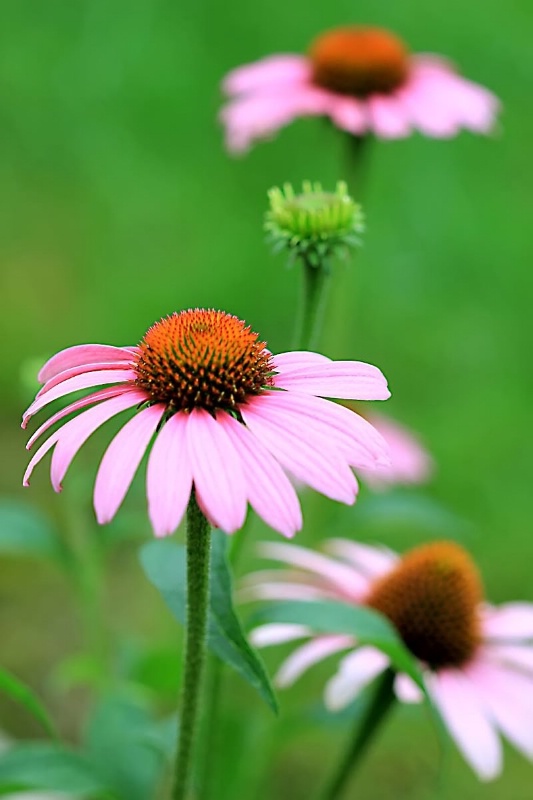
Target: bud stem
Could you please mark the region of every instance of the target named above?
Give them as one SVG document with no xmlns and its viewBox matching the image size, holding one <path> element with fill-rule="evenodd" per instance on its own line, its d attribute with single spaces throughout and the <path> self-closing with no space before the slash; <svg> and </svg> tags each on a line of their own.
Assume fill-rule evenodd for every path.
<svg viewBox="0 0 533 800">
<path fill-rule="evenodd" d="M 331 270 L 328 262 L 325 257 L 318 266 L 313 265 L 303 253 L 301 256 L 303 269 L 301 303 L 295 346 L 296 350 L 313 350 L 317 345 L 320 335 L 324 319 L 329 287 L 331 280 Z"/>
</svg>

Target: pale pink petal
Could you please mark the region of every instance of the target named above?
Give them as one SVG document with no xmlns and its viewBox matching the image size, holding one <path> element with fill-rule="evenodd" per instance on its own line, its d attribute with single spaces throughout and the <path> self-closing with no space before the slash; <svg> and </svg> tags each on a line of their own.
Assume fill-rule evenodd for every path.
<svg viewBox="0 0 533 800">
<path fill-rule="evenodd" d="M 239 592 L 239 599 L 243 602 L 258 600 L 296 600 L 309 601 L 321 599 L 334 599 L 338 597 L 338 594 L 332 590 L 328 591 L 320 588 L 304 585 L 300 583 L 278 582 L 273 581 L 242 588 Z"/>
<path fill-rule="evenodd" d="M 308 80 L 310 73 L 310 64 L 308 59 L 301 55 L 287 54 L 276 54 L 255 62 L 243 65 L 229 72 L 223 82 L 223 91 L 229 95 L 243 94 L 278 85 L 283 88 L 292 83 L 300 84 Z"/>
<path fill-rule="evenodd" d="M 164 536 L 172 533 L 179 526 L 189 501 L 192 488 L 192 470 L 188 453 L 186 436 L 187 416 L 182 413 L 176 413 L 164 424 L 153 445 L 147 466 L 147 491 L 149 515 L 156 536 Z"/>
<path fill-rule="evenodd" d="M 38 398 L 32 403 L 23 416 L 23 422 L 22 427 L 26 427 L 27 423 L 32 416 L 51 402 L 70 393 L 92 387 L 106 384 L 119 383 L 130 385 L 134 387 L 134 381 L 136 378 L 136 373 L 132 370 L 122 370 L 104 370 L 82 374 L 69 379 L 60 384 L 49 391 L 44 395 Z"/>
<path fill-rule="evenodd" d="M 124 425 L 112 440 L 103 457 L 97 474 L 94 490 L 94 505 L 98 522 L 102 525 L 112 520 L 123 501 L 139 465 L 161 420 L 166 408 L 164 404 L 155 404 L 142 410 Z"/>
<path fill-rule="evenodd" d="M 45 363 L 38 375 L 38 379 L 40 383 L 45 383 L 57 374 L 69 368 L 94 362 L 105 361 L 105 362 L 116 361 L 131 360 L 132 352 L 135 348 L 124 348 L 107 345 L 93 344 L 78 345 L 64 349 L 56 354 Z"/>
<path fill-rule="evenodd" d="M 414 127 L 418 128 L 425 135 L 437 138 L 449 138 L 457 134 L 460 128 L 460 124 L 454 109 L 450 109 L 448 105 L 443 103 L 440 91 L 442 84 L 441 76 L 428 73 L 422 66 L 414 64 L 411 77 L 406 85 L 398 91 L 397 96 L 404 107 Z"/>
<path fill-rule="evenodd" d="M 408 115 L 406 110 L 400 101 L 393 95 L 375 95 L 368 98 L 367 105 L 370 122 L 369 126 L 378 137 L 385 139 L 395 139 L 407 137 L 411 131 L 411 127 Z"/>
<path fill-rule="evenodd" d="M 274 370 L 285 374 L 294 369 L 300 370 L 305 369 L 309 366 L 314 366 L 318 364 L 328 363 L 332 360 L 321 354 L 310 351 L 290 351 L 288 352 L 280 353 L 273 356 Z"/>
<path fill-rule="evenodd" d="M 224 427 L 242 463 L 248 500 L 258 515 L 262 517 L 272 528 L 289 537 L 302 528 L 302 518 L 300 506 L 295 490 L 279 464 L 261 442 L 244 425 L 228 415 L 219 413 L 216 421 Z"/>
<path fill-rule="evenodd" d="M 51 463 L 51 481 L 55 491 L 60 491 L 63 478 L 75 455 L 91 434 L 107 421 L 120 412 L 144 402 L 145 398 L 144 392 L 133 390 L 107 400 L 75 417 L 66 423 L 51 436 L 57 438 L 57 444 L 54 451 Z"/>
<path fill-rule="evenodd" d="M 399 701 L 410 704 L 423 702 L 424 694 L 418 685 L 413 680 L 410 676 L 401 673 L 396 675 L 394 682 L 394 691 Z"/>
<path fill-rule="evenodd" d="M 373 647 L 361 647 L 343 658 L 340 663 L 338 671 L 328 682 L 325 689 L 325 704 L 328 709 L 335 711 L 342 709 L 355 699 L 359 694 L 372 680 L 389 666 L 389 659 L 385 654 Z"/>
<path fill-rule="evenodd" d="M 127 370 L 131 369 L 132 363 L 131 357 L 130 361 L 94 362 L 87 364 L 75 366 L 58 373 L 50 378 L 39 391 L 36 396 L 39 397 L 47 392 L 55 386 L 72 377 L 85 373 L 109 369 L 110 370 L 124 369 Z"/>
<path fill-rule="evenodd" d="M 251 430 L 263 443 L 283 466 L 299 480 L 311 486 L 316 490 L 336 500 L 349 504 L 354 503 L 357 490 L 357 483 L 345 459 L 320 435 L 315 436 L 313 430 L 303 423 L 295 425 L 292 418 L 286 419 L 280 415 L 276 423 L 262 417 L 259 396 L 255 401 L 245 404 L 240 409 L 245 422 Z"/>
<path fill-rule="evenodd" d="M 320 636 L 296 649 L 282 664 L 275 678 L 276 685 L 283 688 L 290 686 L 306 671 L 313 665 L 335 653 L 353 646 L 353 637 L 342 635 L 326 635 Z"/>
<path fill-rule="evenodd" d="M 360 599 L 368 589 L 368 580 L 349 566 L 334 560 L 314 551 L 300 546 L 270 542 L 265 542 L 258 546 L 260 551 L 264 557 L 296 566 L 309 572 L 317 574 L 321 579 L 328 581 L 341 597 L 356 600 Z"/>
<path fill-rule="evenodd" d="M 428 687 L 448 729 L 466 759 L 482 781 L 495 778 L 500 772 L 502 767 L 502 755 L 501 744 L 493 724 L 489 719 L 489 714 L 484 704 L 472 690 L 471 681 L 459 670 L 448 669 L 432 675 Z"/>
<path fill-rule="evenodd" d="M 531 759 L 533 755 L 533 680 L 529 677 L 479 660 L 469 665 L 466 672 L 471 682 L 471 691 L 476 694 L 485 705 L 502 733 L 521 751 Z"/>
<path fill-rule="evenodd" d="M 369 125 L 369 119 L 368 108 L 366 102 L 359 100 L 354 97 L 350 97 L 331 92 L 330 97 L 329 109 L 327 113 L 337 127 L 350 133 L 356 136 L 364 134 L 368 131 Z"/>
<path fill-rule="evenodd" d="M 57 422 L 66 416 L 74 412 L 103 400 L 122 394 L 131 390 L 127 386 L 110 387 L 96 392 L 84 397 L 62 409 L 47 420 L 36 430 L 27 443 L 26 449 L 30 449 L 38 438 L 47 430 Z"/>
<path fill-rule="evenodd" d="M 511 641 L 512 640 L 533 638 L 533 604 L 525 602 L 513 602 L 494 607 L 485 607 L 482 611 L 482 624 L 485 637 Z"/>
<path fill-rule="evenodd" d="M 217 526 L 227 533 L 232 533 L 242 527 L 246 513 L 246 486 L 241 461 L 226 431 L 208 412 L 201 409 L 194 409 L 188 417 L 187 430 L 187 444 L 198 502 Z"/>
<path fill-rule="evenodd" d="M 372 546 L 348 540 L 347 539 L 328 539 L 325 545 L 329 553 L 348 561 L 366 576 L 373 579 L 381 577 L 391 571 L 399 560 L 399 556 L 392 551 L 382 546 Z"/>
<path fill-rule="evenodd" d="M 249 635 L 250 642 L 256 647 L 265 647 L 284 643 L 311 636 L 313 632 L 312 629 L 304 625 L 284 623 L 270 623 L 258 627 L 252 630 Z"/>
<path fill-rule="evenodd" d="M 322 364 L 310 365 L 301 369 L 291 369 L 290 373 L 280 373 L 274 377 L 275 387 L 326 397 L 333 397 L 341 399 L 376 400 L 384 400 L 390 397 L 386 379 L 377 367 L 363 362 L 351 361 L 335 361 Z"/>
<path fill-rule="evenodd" d="M 369 413 L 367 417 L 368 421 L 383 437 L 387 444 L 390 457 L 390 464 L 382 466 L 378 465 L 372 470 L 358 469 L 367 484 L 375 490 L 380 490 L 396 484 L 416 485 L 426 482 L 431 476 L 434 470 L 434 461 L 414 434 L 398 423 L 379 414 Z"/>
<path fill-rule="evenodd" d="M 533 674 L 533 647 L 522 645 L 502 645 L 490 642 L 483 647 L 483 654 L 485 659 L 501 664 L 513 667 L 522 671 Z"/>
</svg>

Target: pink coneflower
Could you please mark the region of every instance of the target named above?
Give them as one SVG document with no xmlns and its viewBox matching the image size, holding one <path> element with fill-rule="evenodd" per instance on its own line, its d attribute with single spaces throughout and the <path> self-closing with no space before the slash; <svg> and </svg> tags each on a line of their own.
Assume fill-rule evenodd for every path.
<svg viewBox="0 0 533 800">
<path fill-rule="evenodd" d="M 52 356 L 39 373 L 42 389 L 24 415 L 23 424 L 49 403 L 70 393 L 106 385 L 54 414 L 31 437 L 28 448 L 51 426 L 73 412 L 93 406 L 56 429 L 34 455 L 23 478 L 26 486 L 34 467 L 52 447 L 51 478 L 54 489 L 59 492 L 66 471 L 81 446 L 96 429 L 123 410 L 137 409 L 108 446 L 95 480 L 94 505 L 99 523 L 111 521 L 125 496 L 143 456 L 155 436 L 147 467 L 147 495 L 150 519 L 157 536 L 169 535 L 180 523 L 194 485 L 199 506 L 211 522 L 229 534 L 242 526 L 248 502 L 271 527 L 290 537 L 302 525 L 299 501 L 284 469 L 326 496 L 350 505 L 355 500 L 358 485 L 350 467 L 368 468 L 387 461 L 387 448 L 381 436 L 362 417 L 322 397 L 385 399 L 389 396 L 386 381 L 379 369 L 363 362 L 330 360 L 313 352 L 289 352 L 273 356 L 246 323 L 222 311 L 194 309 L 175 313 L 152 326 L 137 347 L 78 345 Z"/>
<path fill-rule="evenodd" d="M 234 153 L 245 152 L 255 140 L 271 136 L 284 126 L 301 116 L 328 116 L 338 128 L 357 136 L 373 133 L 380 138 L 392 139 L 406 137 L 415 129 L 430 137 L 453 137 L 462 127 L 480 133 L 488 133 L 492 127 L 500 103 L 490 91 L 461 77 L 445 59 L 430 55 L 410 55 L 402 41 L 386 30 L 371 27 L 349 26 L 326 32 L 313 41 L 306 56 L 285 54 L 269 56 L 260 61 L 239 67 L 227 75 L 222 88 L 231 99 L 221 113 L 226 128 L 228 149 Z"/>
<path fill-rule="evenodd" d="M 502 769 L 502 752 L 499 731 L 527 756 L 533 759 L 533 603 L 508 603 L 495 608 L 484 604 L 480 577 L 468 554 L 456 543 L 440 542 L 418 547 L 401 558 L 385 549 L 333 538 L 325 545 L 334 558 L 298 547 L 273 543 L 263 545 L 263 555 L 290 565 L 290 571 L 270 571 L 249 576 L 247 592 L 256 598 L 312 600 L 330 598 L 356 605 L 364 604 L 383 613 L 395 626 L 406 646 L 421 663 L 427 689 L 462 753 L 481 779 L 493 779 Z M 255 629 L 251 637 L 258 647 L 305 638 L 310 639 L 287 658 L 277 676 L 278 685 L 290 686 L 306 669 L 330 655 L 348 649 L 335 676 L 326 684 L 325 703 L 332 711 L 349 704 L 367 684 L 391 665 L 386 654 L 368 645 L 353 649 L 357 643 L 351 636 L 319 634 L 303 625 L 269 624 Z M 421 691 L 406 674 L 397 674 L 394 689 L 399 700 L 409 702 L 421 700 Z"/>
</svg>

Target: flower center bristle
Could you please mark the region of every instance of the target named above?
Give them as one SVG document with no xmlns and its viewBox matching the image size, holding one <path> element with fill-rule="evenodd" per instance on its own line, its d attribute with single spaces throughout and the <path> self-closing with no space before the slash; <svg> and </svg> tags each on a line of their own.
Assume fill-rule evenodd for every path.
<svg viewBox="0 0 533 800">
<path fill-rule="evenodd" d="M 309 52 L 313 70 L 313 79 L 315 84 L 342 94 L 364 97 L 372 94 L 391 93 L 404 83 L 407 78 L 409 70 L 409 62 L 407 48 L 397 37 L 385 30 L 370 27 L 352 26 L 337 29 L 324 33 L 313 42 Z"/>
<path fill-rule="evenodd" d="M 480 632 L 477 608 L 483 597 L 481 581 L 476 568 L 466 551 L 455 543 L 447 542 L 438 542 L 416 548 L 403 557 L 394 570 L 375 583 L 365 603 L 387 616 L 395 626 L 406 645 L 415 656 L 434 668 L 461 666 L 471 658 L 480 640 Z"/>
<path fill-rule="evenodd" d="M 213 412 L 218 409 L 233 411 L 250 396 L 260 394 L 272 381 L 273 364 L 265 343 L 242 321 L 236 317 L 217 310 L 190 309 L 169 316 L 154 324 L 145 335 L 139 346 L 140 351 L 135 366 L 137 385 L 148 392 L 153 402 L 165 402 L 171 411 L 190 410 L 200 408 Z"/>
</svg>

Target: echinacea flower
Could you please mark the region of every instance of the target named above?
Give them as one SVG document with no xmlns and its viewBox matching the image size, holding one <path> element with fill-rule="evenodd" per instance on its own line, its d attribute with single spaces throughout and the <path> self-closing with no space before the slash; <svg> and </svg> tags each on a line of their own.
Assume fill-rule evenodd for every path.
<svg viewBox="0 0 533 800">
<path fill-rule="evenodd" d="M 200 508 L 212 523 L 229 534 L 242 527 L 248 503 L 272 527 L 288 537 L 301 528 L 301 510 L 295 491 L 284 470 L 328 497 L 347 504 L 354 503 L 358 486 L 351 467 L 370 468 L 388 461 L 386 443 L 365 419 L 323 397 L 385 399 L 390 395 L 384 375 L 375 366 L 355 361 L 333 361 L 317 353 L 296 351 L 273 355 L 245 322 L 221 311 L 195 309 L 175 313 L 154 324 L 135 348 L 93 344 L 73 346 L 54 355 L 38 374 L 43 386 L 23 417 L 24 428 L 31 417 L 52 402 L 71 393 L 106 385 L 52 415 L 31 437 L 28 448 L 53 425 L 73 413 L 92 406 L 56 429 L 33 455 L 23 479 L 27 486 L 33 469 L 52 447 L 51 482 L 58 492 L 68 468 L 79 449 L 95 430 L 122 411 L 137 410 L 112 440 L 100 464 L 94 488 L 94 506 L 99 523 L 110 522 L 121 505 L 145 452 L 154 438 L 147 466 L 147 494 L 149 514 L 156 536 L 171 534 L 181 522 L 193 485 Z"/>
<path fill-rule="evenodd" d="M 427 690 L 463 755 L 481 779 L 493 779 L 502 769 L 501 733 L 529 758 L 533 760 L 533 604 L 522 602 L 509 603 L 496 607 L 485 604 L 479 574 L 468 553 L 456 543 L 438 542 L 421 546 L 400 557 L 386 549 L 333 538 L 325 545 L 331 557 L 292 545 L 269 543 L 262 546 L 263 555 L 289 566 L 289 570 L 272 570 L 248 576 L 246 592 L 253 597 L 274 600 L 303 600 L 332 599 L 355 605 L 364 605 L 382 613 L 392 622 L 407 647 L 420 663 Z M 386 654 L 371 646 L 361 646 L 350 636 L 317 633 L 307 626 L 272 623 L 254 629 L 251 639 L 258 647 L 307 638 L 284 662 L 276 677 L 278 685 L 289 686 L 312 665 L 331 655 L 348 649 L 335 675 L 326 683 L 325 703 L 332 711 L 346 706 L 376 677 L 391 666 Z M 395 692 L 399 700 L 412 703 L 421 699 L 421 692 L 409 676 L 399 673 L 395 679 Z"/>
<path fill-rule="evenodd" d="M 328 116 L 336 127 L 357 137 L 372 133 L 383 139 L 402 138 L 417 130 L 429 137 L 445 138 L 455 136 L 462 127 L 478 133 L 488 133 L 493 126 L 499 103 L 496 97 L 485 88 L 461 77 L 448 61 L 433 55 L 411 55 L 402 41 L 385 29 L 360 26 L 346 26 L 323 33 L 311 45 L 307 55 L 286 54 L 272 55 L 259 61 L 236 68 L 226 76 L 222 87 L 230 99 L 222 111 L 228 149 L 235 153 L 245 152 L 257 140 L 269 137 L 300 116 Z"/>
</svg>

